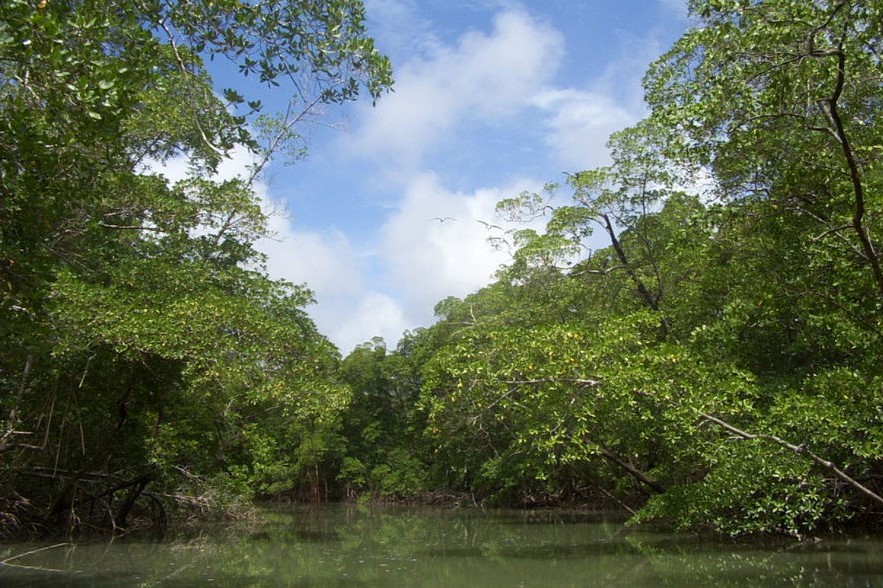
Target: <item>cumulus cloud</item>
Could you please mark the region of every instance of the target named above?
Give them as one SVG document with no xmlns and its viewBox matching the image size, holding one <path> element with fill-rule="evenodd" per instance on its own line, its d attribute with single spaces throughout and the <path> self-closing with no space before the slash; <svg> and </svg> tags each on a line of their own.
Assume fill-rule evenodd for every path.
<svg viewBox="0 0 883 588">
<path fill-rule="evenodd" d="M 332 229 L 325 232 L 296 230 L 285 217 L 277 214 L 271 218 L 272 237 L 261 241 L 258 245 L 259 249 L 268 256 L 267 268 L 271 275 L 297 282 L 304 282 L 315 292 L 321 295 L 334 294 L 352 294 L 364 287 L 359 260 L 346 236 L 339 231 Z"/>
<path fill-rule="evenodd" d="M 344 317 L 329 317 L 330 328 L 326 333 L 338 346 L 345 356 L 357 345 L 363 343 L 376 336 L 382 337 L 392 349 L 404 331 L 415 328 L 415 324 L 404 314 L 400 304 L 385 294 L 367 289 L 358 299 L 354 300 L 355 305 L 344 307 L 351 310 Z M 335 320 L 341 318 L 345 320 Z"/>
<path fill-rule="evenodd" d="M 396 65 L 395 92 L 385 96 L 375 108 L 356 107 L 352 133 L 344 138 L 347 147 L 327 156 L 340 170 L 346 167 L 338 155 L 357 156 L 370 163 L 375 178 L 394 178 L 380 197 L 391 206 L 373 241 L 358 245 L 336 228 L 309 226 L 273 196 L 272 186 L 256 182 L 256 192 L 269 212 L 273 237 L 257 245 L 267 256 L 270 275 L 312 288 L 318 301 L 309 311 L 319 329 L 344 352 L 378 334 L 393 346 L 404 330 L 431 324 L 434 304 L 448 296 L 462 297 L 490 282 L 495 271 L 510 260 L 508 251 L 495 250 L 487 240 L 512 228 L 494 215 L 496 202 L 525 190 L 537 191 L 557 174 L 606 164 L 608 134 L 640 119 L 640 70 L 632 62 L 651 52 L 649 42 L 598 73 L 588 86 L 575 86 L 555 80 L 566 50 L 562 33 L 520 8 L 498 11 L 486 30 L 472 30 L 447 43 L 435 35 L 430 24 L 419 17 L 414 0 L 369 0 L 369 12 L 386 23 L 380 29 L 394 35 L 390 43 L 409 57 Z M 492 159 L 494 149 L 531 151 L 544 166 L 551 166 L 553 176 L 518 179 L 519 169 L 500 169 L 495 178 L 470 184 L 452 162 L 477 162 L 475 168 L 507 167 L 507 158 Z M 240 152 L 220 170 L 223 177 L 244 173 L 249 159 Z M 503 129 L 509 132 L 498 135 L 495 144 L 482 139 Z M 426 171 L 429 154 L 436 172 Z M 512 137 L 529 144 L 506 143 Z M 500 227 L 491 230 L 480 221 Z"/>
<path fill-rule="evenodd" d="M 508 252 L 496 249 L 487 241 L 491 237 L 505 237 L 505 231 L 514 227 L 496 218 L 495 207 L 499 200 L 519 193 L 524 190 L 538 190 L 540 185 L 523 179 L 503 188 L 480 189 L 470 193 L 455 192 L 445 188 L 435 174 L 426 172 L 417 176 L 408 184 L 402 204 L 382 228 L 380 252 L 388 268 L 389 280 L 397 285 L 408 317 L 420 324 L 426 324 L 432 317 L 432 309 L 437 302 L 448 296 L 462 297 L 491 281 L 494 272 L 510 260 Z"/>
<path fill-rule="evenodd" d="M 575 170 L 587 169 L 603 165 L 609 160 L 606 142 L 611 133 L 636 122 L 637 118 L 635 114 L 617 103 L 614 99 L 599 92 L 591 92 L 572 89 L 555 89 L 542 92 L 536 96 L 536 105 L 547 114 L 546 125 L 548 131 L 546 137 L 547 144 L 555 150 L 560 161 L 570 169 Z"/>
<path fill-rule="evenodd" d="M 256 247 L 268 256 L 267 268 L 271 276 L 306 285 L 313 291 L 317 302 L 307 310 L 321 332 L 331 340 L 344 354 L 376 335 L 394 344 L 405 329 L 415 326 L 407 320 L 397 303 L 387 295 L 370 288 L 365 279 L 369 263 L 366 255 L 355 249 L 345 234 L 335 229 L 323 230 L 298 230 L 287 214 L 277 211 L 269 218 L 273 237 L 259 242 Z M 264 200 L 265 209 L 278 208 L 281 203 Z"/>
<path fill-rule="evenodd" d="M 359 153 L 417 160 L 427 146 L 444 139 L 448 132 L 465 123 L 479 119 L 486 121 L 508 116 L 531 105 L 529 97 L 555 74 L 563 54 L 563 38 L 559 32 L 520 10 L 497 13 L 490 33 L 474 31 L 464 34 L 454 46 L 434 45 L 425 54 L 397 67 L 395 92 L 385 97 L 374 110 L 363 111 L 362 124 L 350 141 L 351 147 Z"/>
</svg>

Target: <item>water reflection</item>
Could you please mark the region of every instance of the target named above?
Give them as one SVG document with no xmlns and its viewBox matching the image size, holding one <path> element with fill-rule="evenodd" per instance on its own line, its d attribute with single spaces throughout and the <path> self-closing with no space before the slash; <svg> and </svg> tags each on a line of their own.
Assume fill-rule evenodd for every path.
<svg viewBox="0 0 883 588">
<path fill-rule="evenodd" d="M 834 539 L 815 544 L 712 542 L 653 530 L 625 528 L 621 518 L 597 513 L 549 511 L 529 512 L 356 507 L 334 505 L 268 509 L 259 527 L 241 528 L 226 526 L 207 530 L 201 535 L 155 544 L 130 542 L 56 547 L 11 560 L 12 556 L 42 547 L 33 545 L 0 546 L 0 559 L 20 567 L 0 566 L 0 586 L 68 587 L 137 586 L 235 586 L 240 587 L 431 586 L 835 586 L 883 587 L 883 542 L 879 539 Z"/>
</svg>

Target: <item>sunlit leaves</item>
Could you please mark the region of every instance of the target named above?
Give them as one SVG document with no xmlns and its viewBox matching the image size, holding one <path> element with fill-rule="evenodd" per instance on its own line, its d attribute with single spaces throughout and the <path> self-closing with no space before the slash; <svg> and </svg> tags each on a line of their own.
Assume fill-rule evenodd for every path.
<svg viewBox="0 0 883 588">
<path fill-rule="evenodd" d="M 366 34 L 362 2 L 347 0 L 329 2 L 212 0 L 194 2 L 113 0 L 70 2 L 12 0 L 0 4 L 0 257 L 0 335 L 5 349 L 0 374 L 18 374 L 27 366 L 23 380 L 3 376 L 0 410 L 41 437 L 44 451 L 14 454 L 24 467 L 51 463 L 62 471 L 149 471 L 164 483 L 225 480 L 236 492 L 277 492 L 295 489 L 339 448 L 339 416 L 349 402 L 348 390 L 336 381 L 337 351 L 318 332 L 303 310 L 313 299 L 308 290 L 268 279 L 254 242 L 266 235 L 266 220 L 252 183 L 274 153 L 292 145 L 298 154 L 303 148 L 296 128 L 316 104 L 352 100 L 364 89 L 375 99 L 391 84 L 389 64 Z M 215 89 L 202 60 L 224 56 L 271 85 L 287 86 L 287 107 L 275 114 L 237 88 Z M 239 145 L 260 153 L 261 161 L 246 178 L 217 181 L 208 178 L 222 159 Z M 191 176 L 173 185 L 150 170 L 176 156 L 186 160 Z M 0 477 L 3 495 L 28 489 L 10 486 L 6 475 Z M 248 121 L 264 121 L 254 138 Z M 59 500 L 77 503 L 62 487 Z"/>
<path fill-rule="evenodd" d="M 831 497 L 824 480 L 811 466 L 809 462 L 791 454 L 773 451 L 762 441 L 737 441 L 720 445 L 714 454 L 714 468 L 699 482 L 689 486 L 672 488 L 665 495 L 653 497 L 635 520 L 644 521 L 661 515 L 680 527 L 687 528 L 705 527 L 717 532 L 735 535 L 754 533 L 776 533 L 802 537 L 812 532 L 823 532 L 830 529 L 826 524 L 836 525 L 846 513 L 841 500 Z"/>
<path fill-rule="evenodd" d="M 661 494 L 648 502 L 636 520 L 664 519 L 684 527 L 712 529 L 731 534 L 771 532 L 802 536 L 860 515 L 871 516 L 863 493 L 825 464 L 831 463 L 880 491 L 880 323 L 878 242 L 881 128 L 879 122 L 881 65 L 880 8 L 866 2 L 695 0 L 689 7 L 702 25 L 691 30 L 647 72 L 646 89 L 652 112 L 647 120 L 610 138 L 612 165 L 567 175 L 574 201 L 563 206 L 546 194 L 525 193 L 500 202 L 500 213 L 533 223 L 513 235 L 518 249 L 498 283 L 461 301 L 447 301 L 433 333 L 438 350 L 428 365 L 422 399 L 439 459 L 461 485 L 485 492 L 537 496 L 552 487 L 570 487 L 574 476 L 625 497 L 639 488 Z M 608 235 L 610 247 L 589 251 L 586 239 L 600 228 Z M 752 432 L 734 438 L 723 423 Z"/>
<path fill-rule="evenodd" d="M 700 431 L 696 428 L 697 414 L 704 410 L 742 411 L 751 405 L 754 392 L 749 377 L 729 367 L 703 365 L 685 349 L 658 343 L 661 333 L 658 316 L 641 313 L 604 321 L 592 329 L 576 323 L 501 330 L 476 328 L 437 354 L 427 368 L 422 401 L 429 415 L 428 431 L 445 462 L 465 475 L 482 475 L 473 481 L 486 489 L 508 490 L 505 480 L 511 479 L 515 489 L 529 490 L 533 481 L 561 480 L 565 473 L 599 462 L 604 451 L 627 455 L 638 468 L 652 469 L 654 460 L 676 459 L 684 469 L 701 465 Z M 661 471 L 663 478 L 675 475 L 675 471 Z"/>
<path fill-rule="evenodd" d="M 783 203 L 780 209 L 796 210 L 817 223 L 818 233 L 843 256 L 858 256 L 875 279 L 877 294 L 883 291 L 883 271 L 870 238 L 877 220 L 867 213 L 872 168 L 878 165 L 883 132 L 880 121 L 879 81 L 883 68 L 879 57 L 883 41 L 880 34 L 878 9 L 857 1 L 817 2 L 778 0 L 755 3 L 692 2 L 692 9 L 702 17 L 705 26 L 692 30 L 651 68 L 646 79 L 647 97 L 653 108 L 653 118 L 673 128 L 687 141 L 683 156 L 712 165 L 719 184 L 729 199 L 770 199 Z M 866 153 L 858 165 L 857 153 Z"/>
</svg>

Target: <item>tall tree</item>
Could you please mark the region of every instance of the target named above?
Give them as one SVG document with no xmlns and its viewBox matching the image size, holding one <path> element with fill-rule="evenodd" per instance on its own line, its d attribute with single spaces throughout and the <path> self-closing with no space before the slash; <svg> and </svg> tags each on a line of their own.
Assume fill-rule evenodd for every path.
<svg viewBox="0 0 883 588">
<path fill-rule="evenodd" d="M 267 278 L 253 243 L 266 232 L 264 216 L 251 184 L 274 152 L 297 138 L 297 124 L 319 104 L 352 100 L 364 88 L 376 100 L 391 83 L 389 64 L 365 33 L 363 3 L 356 1 L 275 0 L 268 2 L 146 0 L 8 1 L 0 5 L 0 329 L 0 405 L 4 425 L 0 436 L 4 521 L 43 528 L 78 522 L 123 528 L 149 481 L 226 480 L 240 491 L 266 491 L 295 486 L 306 468 L 316 466 L 334 437 L 336 409 L 342 409 L 346 393 L 332 374 L 338 355 L 302 311 L 312 298 L 307 290 Z M 290 100 L 276 113 L 230 89 L 214 89 L 203 59 L 230 59 L 242 73 L 288 93 Z M 249 177 L 223 182 L 207 178 L 237 144 L 258 154 Z M 185 156 L 197 176 L 173 185 L 143 164 Z"/>
<path fill-rule="evenodd" d="M 678 132 L 678 142 L 692 160 L 711 167 L 725 199 L 767 199 L 817 222 L 815 239 L 867 268 L 867 288 L 875 291 L 878 304 L 883 297 L 883 272 L 875 238 L 879 189 L 883 124 L 879 116 L 883 9 L 878 3 L 855 0 L 827 0 L 816 2 L 801 0 L 690 0 L 690 10 L 701 22 L 649 69 L 646 79 L 647 97 L 657 121 Z"/>
<path fill-rule="evenodd" d="M 712 361 L 733 361 L 757 377 L 761 410 L 748 413 L 742 443 L 724 447 L 717 466 L 700 482 L 662 498 L 681 522 L 704 520 L 719 528 L 738 531 L 779 530 L 797 534 L 856 513 L 872 513 L 880 485 L 871 494 L 808 456 L 824 454 L 826 463 L 843 464 L 850 480 L 874 481 L 881 466 L 881 454 L 876 451 L 878 435 L 867 424 L 878 422 L 881 406 L 877 378 L 880 368 L 879 311 L 883 285 L 876 235 L 882 203 L 878 197 L 883 129 L 879 120 L 881 65 L 881 8 L 878 3 L 838 0 L 814 2 L 802 0 L 695 0 L 689 7 L 699 23 L 650 68 L 645 82 L 653 120 L 669 130 L 668 155 L 704 170 L 720 201 L 711 248 L 719 261 L 702 271 L 707 284 L 728 284 L 709 297 L 718 309 L 695 327 L 690 345 Z M 724 434 L 733 434 L 732 423 L 718 423 Z M 856 379 L 868 385 L 857 394 Z M 800 446 L 798 457 L 787 451 Z"/>
</svg>

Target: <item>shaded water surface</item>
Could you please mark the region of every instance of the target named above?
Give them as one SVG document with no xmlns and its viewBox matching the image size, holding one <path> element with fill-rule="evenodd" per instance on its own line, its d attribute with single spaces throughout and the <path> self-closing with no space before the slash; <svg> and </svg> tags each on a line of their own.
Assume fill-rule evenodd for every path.
<svg viewBox="0 0 883 588">
<path fill-rule="evenodd" d="M 221 586 L 249 587 L 440 586 L 512 587 L 677 586 L 842 586 L 883 588 L 883 538 L 829 538 L 813 543 L 776 542 L 728 543 L 623 526 L 621 518 L 605 514 L 552 511 L 535 512 L 359 507 L 350 504 L 267 509 L 260 525 L 250 528 L 222 526 L 207 529 L 202 535 L 157 543 L 142 543 L 131 541 L 56 547 L 34 544 L 1 546 L 0 587 Z"/>
</svg>

